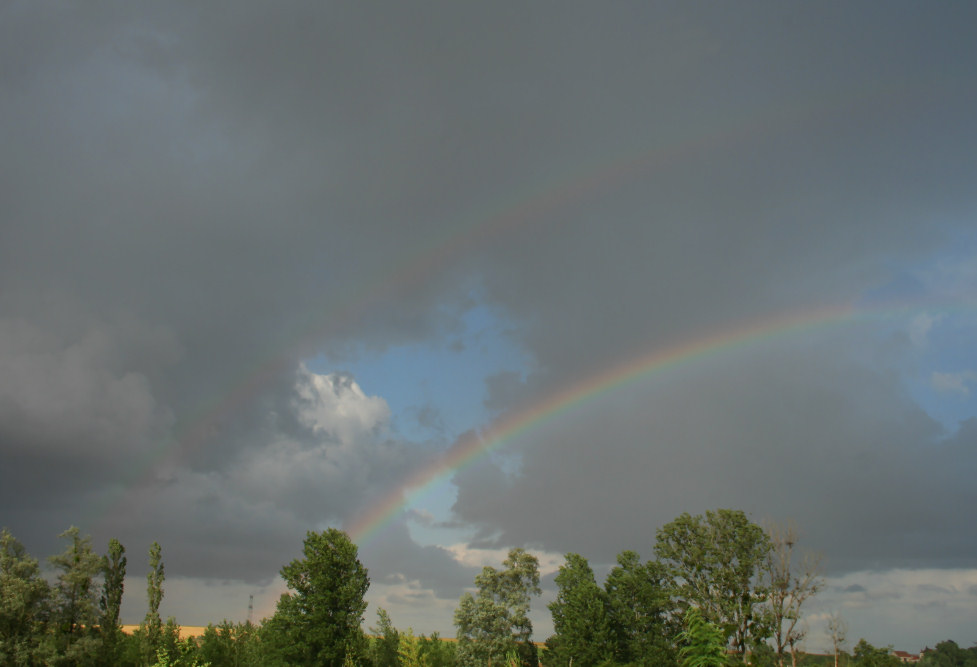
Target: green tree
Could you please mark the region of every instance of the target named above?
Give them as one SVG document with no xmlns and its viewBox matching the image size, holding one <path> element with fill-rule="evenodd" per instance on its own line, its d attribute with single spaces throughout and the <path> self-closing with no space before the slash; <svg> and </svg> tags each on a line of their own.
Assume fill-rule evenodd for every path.
<svg viewBox="0 0 977 667">
<path fill-rule="evenodd" d="M 292 592 L 283 594 L 279 600 L 275 614 L 265 624 L 268 628 L 267 636 L 274 650 L 284 662 L 306 665 L 340 667 L 347 658 L 356 661 L 366 656 L 367 646 L 361 625 L 367 604 L 364 599 L 369 583 L 368 573 L 357 558 L 357 548 L 342 531 L 330 528 L 320 533 L 308 531 L 303 548 L 304 558 L 294 560 L 280 570 L 281 575 Z"/>
<path fill-rule="evenodd" d="M 419 639 L 414 634 L 412 628 L 408 628 L 407 633 L 399 633 L 399 643 L 398 650 L 399 664 L 405 667 L 429 667 L 427 662 L 421 651 Z"/>
<path fill-rule="evenodd" d="M 120 615 L 127 561 L 124 546 L 114 537 L 109 543 L 108 553 L 102 561 L 103 586 L 98 605 L 98 624 L 101 637 L 100 660 L 103 664 L 117 664 L 119 660 L 118 649 L 121 638 Z"/>
<path fill-rule="evenodd" d="M 454 667 L 455 663 L 455 644 L 449 641 L 443 640 L 437 632 L 433 632 L 430 637 L 421 636 L 419 641 L 422 656 L 428 667 Z"/>
<path fill-rule="evenodd" d="M 679 630 L 676 623 L 670 620 L 671 602 L 668 585 L 669 579 L 663 565 L 656 560 L 642 564 L 636 552 L 628 550 L 618 555 L 617 564 L 610 572 L 605 582 L 608 618 L 615 647 L 615 660 L 622 664 L 663 665 L 674 663 L 675 657 L 672 639 Z"/>
<path fill-rule="evenodd" d="M 475 579 L 476 595 L 467 592 L 462 595 L 454 620 L 457 630 L 456 659 L 459 665 L 482 665 L 489 663 L 501 664 L 511 652 L 515 651 L 523 665 L 536 665 L 536 650 L 531 640 L 532 626 L 528 617 L 531 595 L 540 595 L 538 564 L 537 558 L 520 548 L 510 550 L 502 571 L 487 566 Z"/>
<path fill-rule="evenodd" d="M 71 541 L 63 553 L 50 557 L 50 562 L 59 572 L 53 591 L 54 595 L 53 620 L 56 631 L 54 638 L 59 664 L 67 666 L 96 664 L 99 644 L 95 628 L 97 623 L 96 590 L 94 579 L 102 570 L 102 559 L 93 551 L 90 537 L 82 537 L 78 528 L 72 526 L 58 537 Z"/>
<path fill-rule="evenodd" d="M 161 558 L 161 548 L 158 542 L 154 542 L 149 549 L 149 571 L 147 575 L 147 588 L 148 610 L 141 627 L 142 633 L 143 654 L 148 662 L 153 661 L 162 645 L 162 621 L 159 613 L 159 609 L 163 595 L 163 582 L 165 578 L 164 565 Z"/>
<path fill-rule="evenodd" d="M 727 639 L 723 630 L 706 619 L 697 607 L 691 607 L 686 610 L 684 621 L 685 628 L 678 637 L 680 646 L 679 651 L 681 667 L 721 667 L 728 664 L 726 649 Z"/>
<path fill-rule="evenodd" d="M 264 663 L 260 654 L 257 639 L 257 628 L 249 623 L 235 624 L 225 619 L 218 626 L 208 625 L 199 641 L 199 648 L 196 653 L 199 662 L 208 664 L 212 667 L 263 667 Z"/>
<path fill-rule="evenodd" d="M 218 626 L 209 623 L 200 639 L 198 655 L 200 660 L 207 662 L 212 667 L 232 667 L 235 663 L 234 658 L 235 638 L 233 634 L 233 627 L 226 619 Z"/>
<path fill-rule="evenodd" d="M 144 639 L 144 633 L 141 627 L 136 627 L 129 633 L 123 632 L 118 643 L 115 648 L 117 658 L 114 664 L 120 667 L 145 667 L 146 661 Z"/>
<path fill-rule="evenodd" d="M 180 627 L 174 617 L 170 616 L 162 627 L 160 646 L 166 653 L 174 665 L 182 665 L 189 662 L 195 655 L 198 648 L 196 642 L 191 641 L 187 642 L 180 639 Z"/>
<path fill-rule="evenodd" d="M 150 664 L 150 667 L 213 667 L 207 663 L 201 663 L 196 655 L 197 649 L 196 643 L 192 639 L 188 638 L 185 640 L 179 641 L 177 646 L 173 649 L 169 649 L 164 646 L 159 648 L 156 653 L 155 661 Z"/>
<path fill-rule="evenodd" d="M 41 577 L 38 561 L 30 556 L 21 544 L 5 527 L 0 533 L 0 665 L 4 666 L 45 664 L 46 653 L 42 644 L 46 632 L 49 609 L 50 588 L 46 581 Z"/>
<path fill-rule="evenodd" d="M 378 626 L 370 629 L 371 635 L 371 659 L 374 667 L 397 667 L 400 663 L 399 653 L 400 645 L 400 634 L 393 625 L 389 615 L 385 609 L 379 607 L 377 611 L 378 619 Z"/>
<path fill-rule="evenodd" d="M 264 659 L 259 638 L 259 627 L 248 621 L 247 622 L 235 624 L 233 631 L 234 641 L 234 667 L 264 667 L 268 661 Z"/>
<path fill-rule="evenodd" d="M 854 662 L 852 664 L 856 667 L 897 667 L 903 663 L 891 653 L 891 646 L 878 648 L 873 646 L 862 637 L 854 648 L 853 653 Z"/>
<path fill-rule="evenodd" d="M 760 570 L 771 547 L 767 534 L 741 511 L 721 509 L 693 517 L 685 513 L 658 530 L 655 552 L 673 579 L 673 594 L 679 602 L 698 607 L 705 618 L 719 626 L 734 650 L 743 656 L 748 647 L 769 637 L 771 627 L 761 606 L 770 592 L 759 580 Z"/>
<path fill-rule="evenodd" d="M 579 554 L 568 553 L 555 579 L 558 589 L 557 598 L 547 606 L 551 611 L 555 634 L 547 640 L 546 644 L 551 665 L 569 665 L 575 662 L 579 665 L 597 665 L 613 659 L 614 648 L 606 608 L 605 592 L 597 585 L 593 572 L 586 559 Z"/>
<path fill-rule="evenodd" d="M 920 659 L 919 667 L 977 667 L 977 646 L 966 649 L 961 648 L 957 643 L 951 640 L 945 640 L 937 644 L 934 649 L 926 651 Z"/>
</svg>

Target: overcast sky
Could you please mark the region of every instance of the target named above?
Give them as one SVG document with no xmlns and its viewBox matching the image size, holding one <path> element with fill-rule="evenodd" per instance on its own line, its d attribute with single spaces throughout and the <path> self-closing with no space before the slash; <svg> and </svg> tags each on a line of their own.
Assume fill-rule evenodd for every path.
<svg viewBox="0 0 977 667">
<path fill-rule="evenodd" d="M 74 523 L 103 551 L 110 536 L 127 546 L 131 575 L 124 609 L 129 623 L 144 615 L 145 554 L 152 540 L 161 542 L 167 575 L 163 612 L 188 625 L 244 619 L 253 593 L 257 618 L 273 613 L 280 567 L 299 554 L 305 531 L 352 524 L 468 435 L 549 404 L 568 387 L 587 388 L 606 371 L 703 341 L 701 352 L 589 396 L 523 429 L 465 467 L 416 493 L 391 523 L 363 534 L 360 554 L 372 578 L 368 626 L 383 605 L 398 626 L 453 635 L 452 611 L 482 564 L 499 564 L 507 548 L 524 545 L 541 556 L 546 594 L 534 607 L 537 640 L 548 636 L 553 573 L 568 550 L 585 555 L 601 576 L 624 548 L 651 557 L 657 529 L 681 513 L 731 506 L 759 521 L 792 519 L 804 547 L 823 554 L 828 588 L 810 607 L 808 648 L 824 648 L 823 615 L 840 611 L 857 638 L 913 651 L 949 637 L 969 647 L 977 619 L 977 77 L 977 6 L 971 3 L 249 3 L 58 3 L 4 2 L 0 25 L 0 518 L 37 558 L 62 550 L 55 536 Z M 783 318 L 799 318 L 800 327 L 764 327 Z"/>
</svg>

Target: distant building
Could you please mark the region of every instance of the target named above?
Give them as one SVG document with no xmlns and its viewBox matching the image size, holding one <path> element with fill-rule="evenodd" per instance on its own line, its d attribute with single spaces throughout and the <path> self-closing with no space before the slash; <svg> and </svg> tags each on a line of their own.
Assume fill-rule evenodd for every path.
<svg viewBox="0 0 977 667">
<path fill-rule="evenodd" d="M 915 663 L 920 660 L 920 656 L 916 655 L 903 651 L 894 650 L 893 655 L 903 663 Z"/>
</svg>

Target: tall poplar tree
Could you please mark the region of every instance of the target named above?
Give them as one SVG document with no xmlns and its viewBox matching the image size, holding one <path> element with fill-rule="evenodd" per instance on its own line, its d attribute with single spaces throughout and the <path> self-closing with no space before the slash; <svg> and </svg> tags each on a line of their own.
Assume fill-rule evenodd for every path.
<svg viewBox="0 0 977 667">
<path fill-rule="evenodd" d="M 54 637 L 56 649 L 61 658 L 60 663 L 67 665 L 86 665 L 95 663 L 99 643 L 96 636 L 95 627 L 97 622 L 95 577 L 101 572 L 102 559 L 93 551 L 90 537 L 81 537 L 78 527 L 72 526 L 58 537 L 71 541 L 64 552 L 48 559 L 59 572 L 54 588 L 54 599 L 53 618 L 56 630 Z"/>
<path fill-rule="evenodd" d="M 103 560 L 103 586 L 98 605 L 98 623 L 102 641 L 101 656 L 103 664 L 112 664 L 116 662 L 118 645 L 121 638 L 120 615 L 127 561 L 123 545 L 113 537 L 109 543 L 108 553 Z"/>
<path fill-rule="evenodd" d="M 150 568 L 147 574 L 147 588 L 148 610 L 142 626 L 143 636 L 143 654 L 151 662 L 155 661 L 157 651 L 162 645 L 162 621 L 159 613 L 159 609 L 163 595 L 163 582 L 165 578 L 164 565 L 161 558 L 161 548 L 158 542 L 154 542 L 149 549 L 149 564 Z"/>
</svg>

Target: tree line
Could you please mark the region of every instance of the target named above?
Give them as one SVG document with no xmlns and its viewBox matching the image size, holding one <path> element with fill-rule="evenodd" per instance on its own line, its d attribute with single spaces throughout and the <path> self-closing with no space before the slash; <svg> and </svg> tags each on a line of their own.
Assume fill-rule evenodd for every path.
<svg viewBox="0 0 977 667">
<path fill-rule="evenodd" d="M 586 559 L 578 553 L 568 553 L 555 578 L 557 597 L 549 606 L 555 633 L 546 640 L 543 661 L 549 667 L 580 665 L 699 665 L 741 663 L 784 666 L 787 655 L 796 666 L 799 644 L 806 632 L 800 620 L 802 605 L 822 587 L 817 560 L 795 555 L 796 537 L 794 530 L 775 527 L 765 530 L 753 522 L 742 511 L 721 509 L 694 516 L 684 513 L 657 531 L 654 560 L 643 561 L 638 553 L 628 550 L 619 554 L 602 587 Z M 539 593 L 535 558 L 518 549 L 511 551 L 502 572 L 487 567 L 476 579 L 478 595 L 465 594 L 454 617 L 458 632 L 459 665 L 499 664 L 517 657 L 519 664 L 534 665 L 540 659 L 530 641 L 524 613 L 530 595 Z"/>
<path fill-rule="evenodd" d="M 164 625 L 158 613 L 163 594 L 164 569 L 160 545 L 154 542 L 149 551 L 149 572 L 147 576 L 148 611 L 138 629 L 129 635 L 122 632 L 120 614 L 127 564 L 125 549 L 117 539 L 110 540 L 106 554 L 99 556 L 93 549 L 91 538 L 82 536 L 75 526 L 58 536 L 68 542 L 64 552 L 48 558 L 56 576 L 50 582 L 42 576 L 39 562 L 28 554 L 21 543 L 6 529 L 0 530 L 0 664 L 5 667 L 42 665 L 63 666 L 117 665 L 139 667 L 169 662 L 169 655 L 178 656 L 198 648 L 192 641 L 181 641 L 175 620 L 171 618 Z"/>
<path fill-rule="evenodd" d="M 104 555 L 95 554 L 91 539 L 74 526 L 59 536 L 69 542 L 64 552 L 48 559 L 53 569 L 52 582 L 44 577 L 39 563 L 7 529 L 0 530 L 0 667 L 100 667 L 281 667 L 294 665 L 373 666 L 396 660 L 399 665 L 453 666 L 454 648 L 436 635 L 415 637 L 412 632 L 398 633 L 386 617 L 386 625 L 376 637 L 369 637 L 361 628 L 367 604 L 364 598 L 370 580 L 357 556 L 357 549 L 345 533 L 335 529 L 307 533 L 302 556 L 279 570 L 290 591 L 280 597 L 274 615 L 258 624 L 228 622 L 208 626 L 201 637 L 180 639 L 180 628 L 172 616 L 164 624 L 159 613 L 165 577 L 161 546 L 154 542 L 148 553 L 147 614 L 134 632 L 124 634 L 119 618 L 128 561 L 122 543 L 112 538 Z M 392 654 L 388 654 L 391 635 L 396 639 Z"/>
<path fill-rule="evenodd" d="M 119 616 L 127 563 L 124 546 L 112 539 L 104 556 L 95 553 L 90 540 L 73 527 L 60 536 L 68 542 L 64 552 L 49 559 L 54 572 L 51 581 L 42 576 L 39 564 L 7 530 L 0 532 L 0 667 L 23 665 L 165 667 L 321 665 L 331 667 L 437 667 L 486 665 L 568 667 L 631 665 L 696 666 L 747 664 L 768 667 L 799 664 L 799 645 L 806 633 L 801 608 L 823 586 L 818 559 L 796 552 L 796 533 L 790 528 L 758 526 L 741 511 L 720 509 L 695 516 L 683 514 L 657 531 L 653 559 L 645 561 L 634 551 L 622 551 L 601 586 L 585 557 L 569 552 L 556 576 L 557 596 L 549 605 L 555 633 L 540 646 L 534 643 L 529 613 L 531 599 L 541 593 L 538 560 L 524 549 L 512 549 L 500 568 L 486 567 L 475 577 L 473 590 L 462 595 L 454 616 L 455 642 L 397 630 L 385 610 L 377 610 L 378 626 L 363 630 L 369 576 L 347 534 L 335 529 L 306 533 L 302 555 L 280 569 L 289 591 L 279 598 L 274 615 L 258 624 L 225 622 L 209 626 L 201 638 L 181 640 L 175 618 L 163 622 L 159 614 L 165 576 L 160 544 L 150 547 L 146 616 L 135 632 L 122 633 Z M 850 657 L 843 652 L 845 625 L 834 617 L 835 667 L 883 667 L 899 663 L 889 650 L 861 640 Z M 945 641 L 922 659 L 925 665 L 977 667 L 977 649 L 963 649 Z"/>
</svg>

